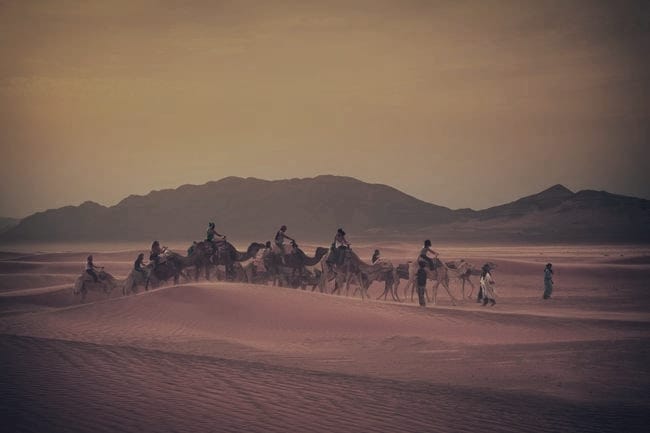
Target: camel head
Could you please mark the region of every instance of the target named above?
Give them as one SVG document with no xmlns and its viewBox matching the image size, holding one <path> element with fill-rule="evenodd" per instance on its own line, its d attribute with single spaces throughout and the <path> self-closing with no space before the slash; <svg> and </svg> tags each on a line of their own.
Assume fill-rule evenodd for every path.
<svg viewBox="0 0 650 433">
<path fill-rule="evenodd" d="M 254 243 L 251 243 L 247 250 L 247 255 L 251 256 L 251 257 L 255 256 L 258 252 L 260 250 L 264 248 L 265 248 L 265 244 L 256 242 L 252 242 Z"/>
</svg>

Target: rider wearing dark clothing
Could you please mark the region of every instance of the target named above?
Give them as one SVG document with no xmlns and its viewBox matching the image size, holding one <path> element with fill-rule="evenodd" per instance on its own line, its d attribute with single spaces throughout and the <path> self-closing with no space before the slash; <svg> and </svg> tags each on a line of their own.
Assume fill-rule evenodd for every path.
<svg viewBox="0 0 650 433">
<path fill-rule="evenodd" d="M 336 256 L 335 262 L 340 265 L 344 262 L 346 250 L 350 249 L 350 243 L 346 240 L 345 235 L 346 235 L 345 231 L 341 228 L 339 228 L 335 236 L 333 245 Z"/>
<path fill-rule="evenodd" d="M 429 268 L 434 271 L 434 261 L 429 257 L 426 255 L 430 252 L 435 255 L 437 256 L 437 253 L 430 248 L 431 246 L 431 241 L 427 239 L 424 243 L 424 247 L 421 249 L 420 254 L 418 258 L 418 261 L 422 261 L 428 264 Z"/>
<path fill-rule="evenodd" d="M 380 253 L 378 249 L 376 249 L 371 259 L 371 263 L 374 264 L 380 259 Z"/>
<path fill-rule="evenodd" d="M 137 257 L 136 261 L 134 263 L 134 270 L 143 274 L 144 276 L 145 272 L 145 271 L 143 267 L 144 254 L 140 253 Z"/>
<path fill-rule="evenodd" d="M 287 235 L 286 233 L 287 227 L 286 225 L 282 225 L 279 230 L 276 234 L 274 240 L 274 241 L 276 245 L 282 253 L 282 254 L 286 254 L 286 252 L 284 246 L 285 238 L 295 244 L 295 240 Z"/>
<path fill-rule="evenodd" d="M 157 267 L 160 261 L 160 255 L 163 252 L 161 247 L 160 246 L 159 241 L 155 240 L 152 244 L 150 256 L 150 262 L 151 260 L 154 264 L 154 269 Z"/>
<path fill-rule="evenodd" d="M 206 235 L 206 241 L 209 242 L 215 254 L 210 257 L 211 262 L 213 260 L 214 256 L 219 254 L 219 247 L 222 246 L 225 241 L 225 236 L 218 233 L 215 229 L 215 223 L 210 221 L 209 226 Z"/>
<path fill-rule="evenodd" d="M 212 243 L 223 241 L 225 240 L 225 236 L 222 235 L 215 231 L 215 224 L 216 223 L 212 222 L 210 224 L 209 222 L 209 227 L 206 234 L 206 240 Z"/>
<path fill-rule="evenodd" d="M 100 267 L 95 266 L 93 263 L 93 257 L 94 256 L 90 255 L 87 257 L 86 272 L 90 275 L 91 275 L 95 283 L 99 282 L 98 281 L 98 277 L 94 269 L 98 269 Z"/>
</svg>

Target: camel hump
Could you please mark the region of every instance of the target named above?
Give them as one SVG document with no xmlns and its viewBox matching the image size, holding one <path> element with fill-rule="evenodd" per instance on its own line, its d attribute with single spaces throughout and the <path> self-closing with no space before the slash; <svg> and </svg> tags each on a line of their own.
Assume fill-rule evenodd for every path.
<svg viewBox="0 0 650 433">
<path fill-rule="evenodd" d="M 408 279 L 409 277 L 409 264 L 399 264 L 397 267 L 397 273 L 400 278 L 404 279 Z"/>
</svg>

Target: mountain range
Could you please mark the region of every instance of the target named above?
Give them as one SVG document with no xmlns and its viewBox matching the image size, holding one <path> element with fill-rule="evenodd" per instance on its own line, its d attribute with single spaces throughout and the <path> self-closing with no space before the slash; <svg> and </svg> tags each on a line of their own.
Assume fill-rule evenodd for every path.
<svg viewBox="0 0 650 433">
<path fill-rule="evenodd" d="M 113 206 L 108 207 L 89 201 L 77 206 L 68 206 L 36 213 L 12 224 L 0 233 L 0 242 L 43 241 L 108 241 L 193 240 L 203 238 L 208 222 L 214 221 L 219 232 L 227 235 L 229 239 L 266 241 L 271 238 L 280 225 L 286 224 L 290 235 L 300 240 L 329 241 L 340 226 L 346 230 L 350 239 L 376 238 L 399 239 L 420 239 L 426 236 L 436 240 L 471 242 L 619 242 L 650 243 L 650 201 L 601 191 L 584 190 L 575 193 L 559 184 L 539 193 L 505 204 L 482 210 L 462 209 L 454 210 L 419 200 L 387 185 L 366 183 L 350 177 L 324 175 L 313 178 L 268 181 L 254 178 L 229 177 L 201 185 L 184 185 L 177 188 L 153 191 L 144 196 L 132 195 Z"/>
</svg>

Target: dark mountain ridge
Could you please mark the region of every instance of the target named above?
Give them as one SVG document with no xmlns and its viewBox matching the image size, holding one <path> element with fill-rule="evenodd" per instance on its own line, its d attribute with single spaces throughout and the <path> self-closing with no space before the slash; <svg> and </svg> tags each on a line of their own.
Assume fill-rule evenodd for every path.
<svg viewBox="0 0 650 433">
<path fill-rule="evenodd" d="M 453 210 L 419 200 L 387 185 L 366 183 L 350 177 L 324 175 L 313 178 L 268 181 L 255 178 L 228 177 L 201 185 L 184 185 L 177 188 L 153 191 L 144 196 L 130 195 L 114 206 L 106 207 L 93 202 L 40 212 L 23 219 L 20 223 L 0 235 L 0 241 L 51 241 L 182 240 L 202 239 L 209 221 L 215 221 L 218 230 L 232 239 L 269 240 L 281 224 L 287 224 L 290 234 L 300 239 L 329 241 L 339 226 L 355 237 L 419 238 L 429 235 L 438 239 L 477 242 L 491 241 L 596 242 L 650 242 L 650 201 L 598 191 L 581 191 L 576 194 L 559 184 L 539 193 L 502 205 L 478 211 L 467 209 Z"/>
</svg>

